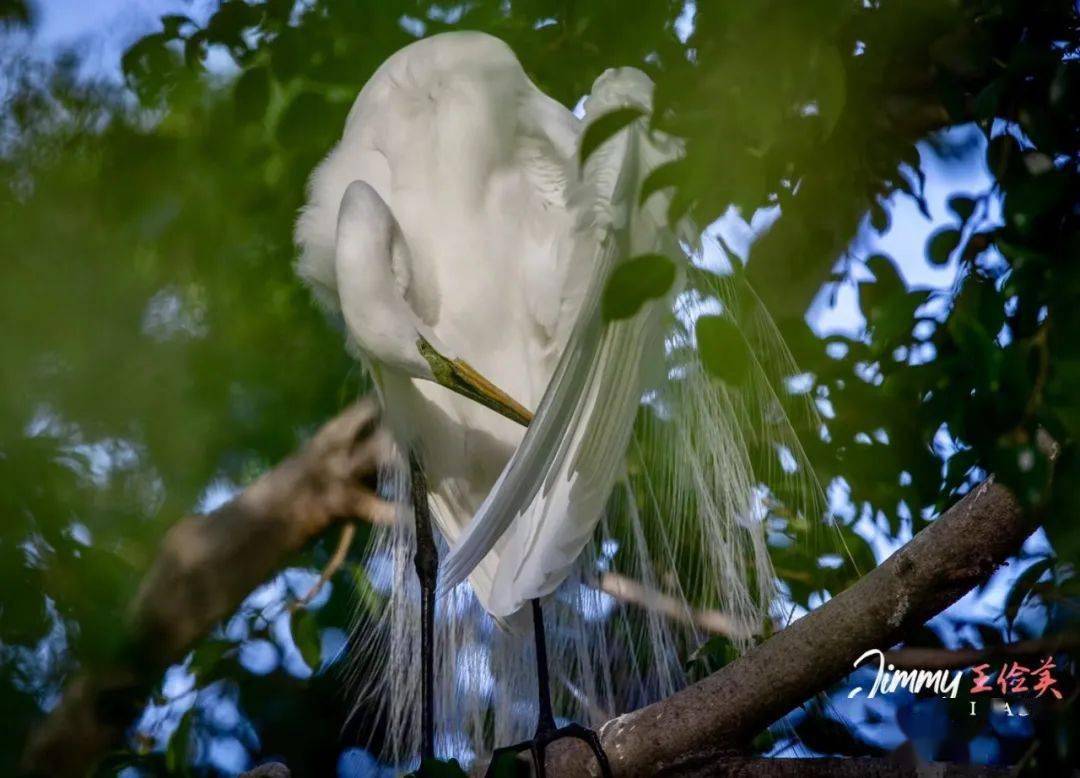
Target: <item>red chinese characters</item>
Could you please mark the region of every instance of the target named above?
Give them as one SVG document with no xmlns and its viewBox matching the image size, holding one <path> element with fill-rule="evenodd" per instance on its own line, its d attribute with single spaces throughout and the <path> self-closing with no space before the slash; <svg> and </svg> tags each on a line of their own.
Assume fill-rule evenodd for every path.
<svg viewBox="0 0 1080 778">
<path fill-rule="evenodd" d="M 1042 697 L 1048 692 L 1058 699 L 1062 699 L 1062 692 L 1056 688 L 1057 682 L 1051 671 L 1056 667 L 1051 657 L 1047 657 L 1035 670 L 1016 661 L 1004 663 L 992 682 L 992 673 L 988 672 L 990 665 L 986 663 L 972 667 L 973 679 L 971 694 L 993 692 L 996 688 L 1001 695 L 1034 692 L 1036 697 Z"/>
</svg>

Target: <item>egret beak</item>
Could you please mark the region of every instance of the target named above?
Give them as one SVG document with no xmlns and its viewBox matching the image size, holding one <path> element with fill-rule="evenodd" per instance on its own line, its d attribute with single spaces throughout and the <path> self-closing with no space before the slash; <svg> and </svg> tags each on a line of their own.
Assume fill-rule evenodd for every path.
<svg viewBox="0 0 1080 778">
<path fill-rule="evenodd" d="M 458 359 L 450 360 L 438 352 L 425 340 L 420 339 L 417 344 L 420 351 L 431 367 L 436 381 L 441 385 L 478 403 L 527 428 L 534 415 L 509 395 L 486 378 L 464 360 Z"/>
</svg>

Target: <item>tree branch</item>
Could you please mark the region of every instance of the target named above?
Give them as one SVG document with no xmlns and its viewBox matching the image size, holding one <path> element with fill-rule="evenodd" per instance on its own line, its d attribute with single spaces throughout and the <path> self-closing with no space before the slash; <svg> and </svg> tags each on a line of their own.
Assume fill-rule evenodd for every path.
<svg viewBox="0 0 1080 778">
<path fill-rule="evenodd" d="M 850 672 L 853 660 L 869 647 L 888 647 L 985 579 L 1020 546 L 1034 526 L 1007 489 L 990 481 L 980 485 L 879 567 L 832 600 L 713 675 L 659 703 L 609 721 L 600 734 L 618 776 L 695 775 L 753 776 L 789 775 L 794 767 L 771 760 L 745 758 L 737 753 L 759 730 Z M 388 455 L 374 405 L 364 401 L 327 424 L 299 454 L 286 460 L 212 515 L 185 518 L 170 531 L 133 604 L 130 617 L 132 650 L 126 661 L 104 670 L 84 672 L 70 684 L 60 705 L 38 731 L 27 749 L 26 766 L 51 775 L 78 775 L 118 741 L 141 708 L 150 687 L 169 664 L 180 660 L 198 638 L 234 610 L 250 590 L 275 572 L 293 552 L 341 520 L 391 521 L 394 513 L 373 491 L 376 470 Z M 826 760 L 800 763 L 798 775 L 915 775 L 915 767 L 889 760 Z M 587 754 L 571 746 L 552 749 L 552 775 L 587 775 L 592 763 Z M 945 775 L 989 775 L 988 771 L 949 766 Z"/>
<path fill-rule="evenodd" d="M 893 756 L 882 758 L 802 758 L 783 759 L 731 756 L 696 769 L 681 770 L 673 774 L 683 778 L 923 778 L 930 775 L 936 778 L 1004 778 L 1010 774 L 1007 769 L 987 766 L 937 762 L 915 763 L 902 760 Z"/>
<path fill-rule="evenodd" d="M 100 756 L 120 742 L 165 668 L 181 659 L 199 638 L 234 611 L 251 590 L 279 570 L 289 557 L 334 524 L 359 520 L 382 524 L 393 520 L 394 510 L 375 493 L 376 472 L 389 456 L 388 440 L 380 425 L 376 402 L 368 398 L 353 405 L 322 427 L 298 453 L 286 459 L 212 514 L 185 517 L 167 532 L 157 557 L 144 578 L 129 613 L 127 651 L 111 667 L 83 669 L 67 687 L 59 705 L 31 737 L 24 755 L 25 770 L 52 776 L 84 775 Z"/>
<path fill-rule="evenodd" d="M 670 619 L 691 624 L 711 634 L 740 638 L 750 638 L 753 633 L 726 614 L 714 609 L 689 609 L 676 598 L 646 586 L 638 581 L 618 573 L 606 572 L 599 576 L 594 587 L 611 596 L 617 601 L 633 605 L 660 613 Z"/>
<path fill-rule="evenodd" d="M 609 721 L 601 730 L 601 739 L 617 776 L 687 775 L 708 766 L 721 776 L 724 757 L 745 746 L 755 734 L 816 693 L 829 687 L 852 671 L 852 662 L 867 649 L 894 646 L 909 630 L 925 622 L 981 582 L 1020 547 L 1035 525 L 1006 488 L 989 480 L 977 487 L 878 567 L 843 592 L 716 673 L 662 701 Z M 588 776 L 593 763 L 586 749 L 567 744 L 551 755 L 549 772 L 561 776 Z"/>
<path fill-rule="evenodd" d="M 981 648 L 950 649 L 909 647 L 885 652 L 885 662 L 891 664 L 900 669 L 912 669 L 943 670 L 964 668 L 987 662 L 1028 658 L 1044 658 L 1062 651 L 1072 651 L 1080 649 L 1080 633 L 1066 633 L 1057 635 Z"/>
</svg>

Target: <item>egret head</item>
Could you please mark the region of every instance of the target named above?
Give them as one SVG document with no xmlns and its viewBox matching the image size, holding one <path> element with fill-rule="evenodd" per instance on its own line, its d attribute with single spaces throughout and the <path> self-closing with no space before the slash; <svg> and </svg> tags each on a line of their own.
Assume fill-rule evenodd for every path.
<svg viewBox="0 0 1080 778">
<path fill-rule="evenodd" d="M 302 252 L 300 272 L 321 303 L 341 313 L 352 344 L 371 366 L 377 379 L 387 369 L 412 378 L 433 381 L 527 427 L 533 414 L 441 342 L 424 318 L 438 302 L 425 299 L 420 279 L 412 279 L 408 249 L 401 230 L 390 209 L 374 187 L 364 181 L 354 181 L 346 187 L 340 202 L 335 233 L 332 239 L 309 240 L 303 218 L 297 232 Z M 323 164 L 335 164 L 333 153 Z M 333 247 L 323 259 L 327 244 Z"/>
</svg>

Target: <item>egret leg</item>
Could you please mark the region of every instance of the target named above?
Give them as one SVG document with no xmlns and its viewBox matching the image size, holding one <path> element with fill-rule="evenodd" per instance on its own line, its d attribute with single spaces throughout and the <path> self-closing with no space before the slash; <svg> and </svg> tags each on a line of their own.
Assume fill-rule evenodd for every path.
<svg viewBox="0 0 1080 778">
<path fill-rule="evenodd" d="M 421 671 L 422 675 L 421 698 L 421 762 L 435 758 L 434 741 L 434 616 L 435 594 L 438 571 L 438 556 L 433 533 L 426 477 L 416 453 L 411 453 L 409 459 L 411 488 L 416 534 L 416 549 L 414 563 L 421 590 Z"/>
<path fill-rule="evenodd" d="M 586 743 L 594 755 L 603 778 L 612 778 L 611 768 L 597 733 L 579 724 L 573 723 L 561 728 L 556 725 L 552 706 L 546 642 L 542 608 L 539 599 L 533 599 L 531 605 L 533 617 L 537 667 L 539 713 L 536 733 L 532 739 L 510 746 L 497 749 L 494 753 L 486 775 L 493 776 L 498 765 L 504 758 L 528 751 L 532 759 L 535 776 L 546 778 L 546 748 L 555 741 L 566 738 L 578 739 Z"/>
</svg>

